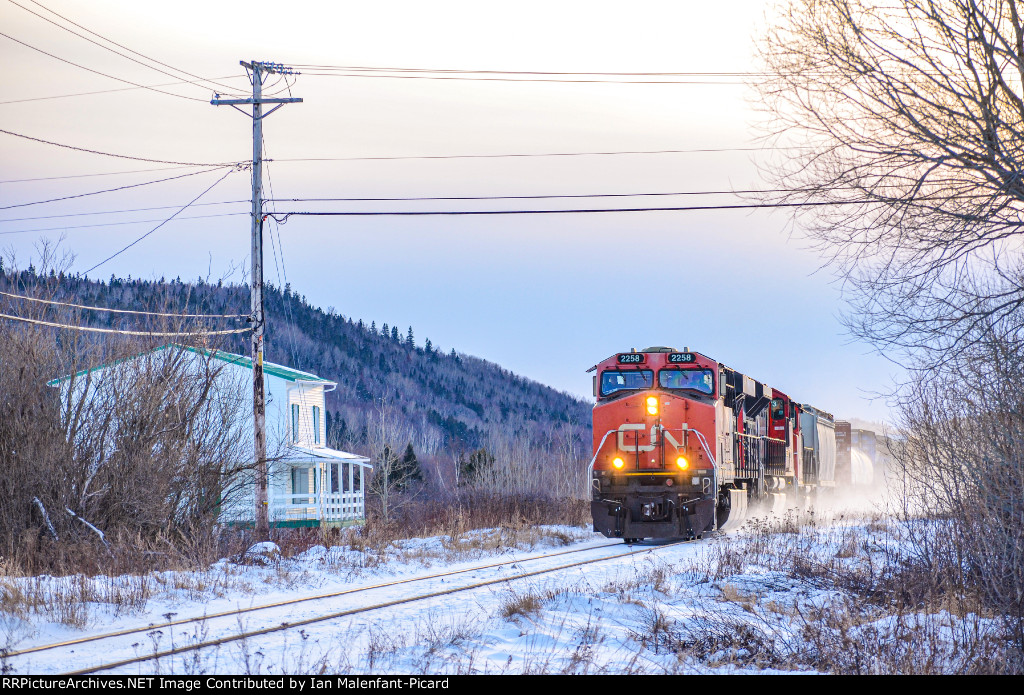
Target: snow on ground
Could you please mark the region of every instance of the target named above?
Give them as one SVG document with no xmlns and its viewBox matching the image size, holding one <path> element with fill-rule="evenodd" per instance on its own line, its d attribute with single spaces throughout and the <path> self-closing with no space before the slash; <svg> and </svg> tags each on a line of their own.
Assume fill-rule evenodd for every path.
<svg viewBox="0 0 1024 695">
<path fill-rule="evenodd" d="M 205 572 L 166 572 L 148 577 L 7 579 L 0 583 L 4 596 L 0 634 L 8 652 L 146 625 L 158 627 L 109 641 L 75 644 L 53 650 L 3 657 L 4 670 L 18 674 L 56 674 L 321 615 L 510 577 L 537 569 L 567 565 L 602 554 L 614 557 L 606 561 L 488 585 L 223 644 L 211 649 L 122 667 L 109 672 L 129 674 L 343 673 L 725 673 L 887 671 L 921 645 L 908 644 L 908 624 L 939 646 L 930 648 L 938 670 L 960 670 L 964 656 L 956 642 L 972 624 L 982 638 L 992 628 L 987 620 L 940 611 L 894 615 L 866 602 L 854 589 L 856 579 L 891 562 L 894 550 L 883 529 L 843 525 L 801 533 L 769 533 L 762 528 L 682 545 L 650 542 L 629 547 L 575 527 L 546 527 L 528 541 L 497 529 L 396 542 L 383 557 L 350 548 L 316 546 L 293 558 L 283 558 L 271 544 L 253 548 L 241 558 L 221 560 Z M 224 618 L 210 617 L 223 611 L 373 586 L 416 577 L 425 579 Z M 207 616 L 200 624 L 160 627 L 169 620 Z M 33 609 L 16 609 L 18 592 Z M 453 569 L 472 570 L 453 576 L 432 576 Z"/>
</svg>

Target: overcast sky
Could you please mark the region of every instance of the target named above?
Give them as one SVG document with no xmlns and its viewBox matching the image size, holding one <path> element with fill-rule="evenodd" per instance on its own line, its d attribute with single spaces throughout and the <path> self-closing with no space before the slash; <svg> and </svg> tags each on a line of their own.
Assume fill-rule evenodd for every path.
<svg viewBox="0 0 1024 695">
<path fill-rule="evenodd" d="M 590 397 L 588 367 L 615 352 L 652 345 L 690 347 L 841 417 L 887 419 L 885 403 L 869 396 L 890 385 L 892 366 L 843 334 L 839 291 L 798 231 L 791 237 L 783 213 L 721 211 L 445 217 L 293 217 L 266 237 L 266 280 L 278 284 L 286 279 L 312 303 L 358 319 L 413 329 L 418 340 L 476 355 L 563 390 Z M 567 195 L 718 191 L 765 187 L 755 164 L 759 115 L 751 88 L 735 77 L 666 78 L 706 84 L 635 84 L 437 80 L 325 75 L 303 68 L 289 91 L 305 103 L 285 106 L 263 122 L 270 183 L 276 198 Z M 541 72 L 729 73 L 758 70 L 752 45 L 766 19 L 762 3 L 442 2 L 138 2 L 45 0 L 42 5 L 94 32 L 180 71 L 213 79 L 242 93 L 250 89 L 238 60 L 267 60 L 286 64 Z M 221 162 L 251 159 L 251 120 L 227 106 L 213 107 L 209 82 L 158 87 L 188 99 L 130 86 L 84 68 L 148 86 L 180 81 L 75 37 L 7 0 L 0 1 L 0 57 L 0 129 L 87 149 L 176 162 Z M 76 152 L 0 134 L 0 246 L 26 266 L 40 237 L 59 238 L 75 258 L 72 271 L 85 271 L 147 232 L 220 179 L 224 171 L 202 173 L 168 182 L 41 205 L 9 206 L 192 173 L 197 169 Z M 91 273 L 90 277 L 243 277 L 249 254 L 248 203 L 191 206 L 179 216 L 242 214 L 171 222 Z M 734 196 L 701 195 L 549 200 L 275 203 L 276 210 L 420 210 L 638 207 L 742 203 Z M 684 150 L 721 151 L 560 157 L 282 161 L 288 159 Z M 215 185 L 197 203 L 248 200 L 249 173 L 237 171 Z M 26 0 L 17 4 L 100 41 Z M 167 209 L 87 216 L 79 214 L 163 206 Z M 270 78 L 268 92 L 287 86 Z"/>
</svg>

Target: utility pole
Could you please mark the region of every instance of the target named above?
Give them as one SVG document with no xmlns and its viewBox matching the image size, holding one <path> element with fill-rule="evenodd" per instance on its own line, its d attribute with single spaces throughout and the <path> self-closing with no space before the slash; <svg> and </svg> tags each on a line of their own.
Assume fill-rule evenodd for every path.
<svg viewBox="0 0 1024 695">
<path fill-rule="evenodd" d="M 263 370 L 265 321 L 263 291 L 263 261 L 262 232 L 264 217 L 262 211 L 262 119 L 288 103 L 302 103 L 302 98 L 263 98 L 262 87 L 266 75 L 273 74 L 289 75 L 298 73 L 277 63 L 252 61 L 239 61 L 249 72 L 253 90 L 251 99 L 221 99 L 218 93 L 210 103 L 214 105 L 229 105 L 252 119 L 253 129 L 251 236 L 251 261 L 252 265 L 251 286 L 252 356 L 254 431 L 254 454 L 256 467 L 255 526 L 256 535 L 265 540 L 269 538 L 268 469 L 266 454 L 265 387 Z M 278 104 L 264 114 L 262 104 Z M 238 105 L 252 105 L 251 114 L 239 108 Z"/>
</svg>

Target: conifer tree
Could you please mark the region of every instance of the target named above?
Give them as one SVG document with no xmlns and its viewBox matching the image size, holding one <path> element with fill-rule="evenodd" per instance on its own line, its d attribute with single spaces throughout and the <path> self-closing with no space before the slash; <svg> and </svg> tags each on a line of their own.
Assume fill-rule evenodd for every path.
<svg viewBox="0 0 1024 695">
<path fill-rule="evenodd" d="M 391 337 L 394 342 L 400 342 L 400 336 L 398 331 L 397 326 L 393 326 L 391 332 Z"/>
<path fill-rule="evenodd" d="M 483 473 L 492 467 L 495 462 L 496 458 L 485 449 L 487 448 L 482 448 L 473 452 L 467 456 L 460 457 L 458 464 L 458 480 L 460 486 L 474 483 L 480 478 Z"/>
<path fill-rule="evenodd" d="M 403 486 L 415 481 L 419 482 L 423 480 L 422 471 L 411 442 L 409 442 L 398 467 L 403 479 Z"/>
<path fill-rule="evenodd" d="M 413 348 L 415 345 L 413 333 L 413 330 L 411 326 L 409 326 L 406 337 L 405 344 L 407 348 Z"/>
</svg>

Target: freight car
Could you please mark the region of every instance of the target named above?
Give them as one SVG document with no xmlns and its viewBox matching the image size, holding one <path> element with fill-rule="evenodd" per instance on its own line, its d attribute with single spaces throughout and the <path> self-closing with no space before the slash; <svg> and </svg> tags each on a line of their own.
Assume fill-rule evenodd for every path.
<svg viewBox="0 0 1024 695">
<path fill-rule="evenodd" d="M 835 418 L 828 412 L 794 400 L 788 395 L 689 348 L 652 347 L 613 355 L 591 368 L 596 402 L 593 411 L 594 455 L 589 467 L 593 530 L 631 542 L 646 538 L 696 538 L 707 532 L 739 525 L 754 505 L 768 505 L 777 512 L 793 503 L 803 505 L 835 486 L 836 458 Z"/>
</svg>

